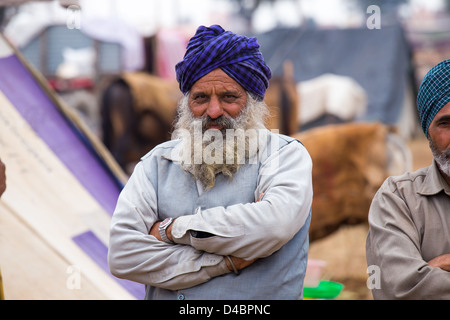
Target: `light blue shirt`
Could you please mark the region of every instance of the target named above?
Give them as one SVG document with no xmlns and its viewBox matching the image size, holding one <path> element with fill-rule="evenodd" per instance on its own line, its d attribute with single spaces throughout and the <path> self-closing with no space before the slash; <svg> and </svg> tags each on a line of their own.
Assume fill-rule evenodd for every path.
<svg viewBox="0 0 450 320">
<path fill-rule="evenodd" d="M 115 276 L 146 284 L 146 299 L 301 299 L 308 252 L 308 233 L 311 214 L 312 192 L 312 164 L 310 156 L 302 144 L 290 137 L 269 133 L 265 152 L 258 159 L 257 163 L 248 163 L 242 166 L 231 180 L 218 174 L 214 187 L 204 192 L 191 174 L 183 170 L 173 153 L 180 141 L 174 140 L 161 144 L 142 158 L 120 195 L 111 223 L 110 246 L 108 258 L 111 271 Z M 167 217 L 177 218 L 173 224 L 172 233 L 175 244 L 167 244 L 147 234 L 154 223 Z M 229 271 L 224 260 L 225 255 L 257 260 L 237 275 Z M 206 238 L 197 238 L 193 231 L 205 231 L 214 236 Z M 262 193 L 262 199 L 257 201 Z"/>
</svg>

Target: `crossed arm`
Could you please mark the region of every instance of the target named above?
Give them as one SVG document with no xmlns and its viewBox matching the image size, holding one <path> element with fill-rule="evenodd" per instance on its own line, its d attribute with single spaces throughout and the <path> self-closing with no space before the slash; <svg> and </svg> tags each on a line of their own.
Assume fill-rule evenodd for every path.
<svg viewBox="0 0 450 320">
<path fill-rule="evenodd" d="M 366 244 L 367 264 L 379 266 L 380 286 L 371 290 L 375 299 L 450 299 L 450 293 L 448 289 L 450 285 L 450 254 L 442 254 L 428 261 L 424 260 L 421 250 L 422 242 L 420 234 L 422 227 L 411 214 L 410 209 L 391 181 L 387 180 L 376 195 L 370 209 L 369 216 L 370 227 Z M 433 212 L 423 212 L 431 215 Z"/>
<path fill-rule="evenodd" d="M 233 256 L 229 256 L 231 260 L 234 265 L 233 269 L 233 266 L 229 260 L 224 258 L 224 260 L 226 264 L 229 271 L 234 271 L 234 269 L 241 270 L 246 267 L 252 264 L 256 259 L 253 259 L 247 260 L 237 257 Z M 163 241 L 160 234 L 159 230 L 159 226 L 161 222 L 162 221 L 157 221 L 152 227 L 149 233 L 151 235 L 158 239 L 159 241 Z M 172 223 L 166 230 L 166 233 L 167 237 L 170 241 L 174 241 L 173 237 L 171 233 L 173 225 Z"/>
<path fill-rule="evenodd" d="M 110 246 L 108 258 L 111 273 L 119 277 L 157 287 L 173 290 L 178 290 L 201 284 L 217 276 L 229 273 L 232 269 L 225 256 L 230 256 L 238 269 L 248 266 L 256 259 L 271 255 L 292 238 L 303 225 L 309 214 L 312 200 L 311 161 L 305 149 L 298 143 L 291 143 L 289 147 L 282 148 L 283 157 L 278 174 L 260 178 L 256 193 L 264 192 L 264 199 L 258 202 L 211 208 L 190 215 L 177 217 L 166 235 L 176 243 L 171 244 L 161 241 L 158 229 L 157 201 L 155 191 L 143 170 L 142 164 L 137 165 L 135 171 L 121 194 L 111 223 Z M 206 241 L 191 236 L 191 230 L 204 231 L 215 235 Z M 275 225 L 284 232 L 273 230 Z"/>
</svg>

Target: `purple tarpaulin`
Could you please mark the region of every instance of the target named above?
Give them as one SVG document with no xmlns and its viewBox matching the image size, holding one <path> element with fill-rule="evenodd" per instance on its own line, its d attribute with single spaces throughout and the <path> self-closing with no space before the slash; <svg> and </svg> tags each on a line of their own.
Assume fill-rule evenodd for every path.
<svg viewBox="0 0 450 320">
<path fill-rule="evenodd" d="M 72 240 L 93 260 L 107 273 L 109 273 L 109 269 L 106 260 L 104 259 L 107 255 L 108 248 L 97 238 L 93 232 L 89 231 L 76 236 Z M 137 283 L 122 279 L 114 278 L 135 297 L 139 299 L 143 299 L 145 292 L 142 284 Z"/>
<path fill-rule="evenodd" d="M 71 123 L 69 123 L 49 98 L 19 59 L 14 54 L 5 58 L 0 58 L 0 89 L 13 104 L 17 110 L 33 129 L 89 192 L 110 215 L 113 213 L 120 190 L 119 183 L 108 170 L 97 154 Z"/>
</svg>

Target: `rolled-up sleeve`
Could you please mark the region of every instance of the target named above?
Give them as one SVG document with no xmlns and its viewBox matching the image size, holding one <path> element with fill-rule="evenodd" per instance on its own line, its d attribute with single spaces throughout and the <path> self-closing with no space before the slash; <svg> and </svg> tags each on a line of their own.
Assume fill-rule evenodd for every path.
<svg viewBox="0 0 450 320">
<path fill-rule="evenodd" d="M 142 164 L 139 163 L 120 195 L 117 204 L 111 223 L 108 259 L 109 267 L 112 274 L 118 277 L 157 287 L 174 290 L 182 289 L 203 283 L 216 276 L 230 272 L 222 256 L 201 251 L 189 246 L 178 244 L 168 244 L 160 241 L 148 234 L 151 227 L 157 220 L 157 200 L 153 186 L 146 176 Z"/>
<path fill-rule="evenodd" d="M 311 209 L 313 191 L 312 186 L 312 161 L 304 146 L 300 142 L 294 140 L 272 154 L 261 163 L 258 179 L 258 184 L 255 194 L 255 200 L 263 193 L 261 200 L 253 203 L 238 204 L 227 207 L 216 207 L 203 210 L 198 209 L 195 214 L 177 218 L 173 224 L 172 233 L 175 242 L 190 245 L 196 249 L 221 255 L 231 255 L 246 259 L 262 258 L 270 255 L 279 249 L 293 237 L 305 223 Z M 200 231 L 213 235 L 206 238 L 200 238 L 193 236 L 191 231 Z"/>
</svg>

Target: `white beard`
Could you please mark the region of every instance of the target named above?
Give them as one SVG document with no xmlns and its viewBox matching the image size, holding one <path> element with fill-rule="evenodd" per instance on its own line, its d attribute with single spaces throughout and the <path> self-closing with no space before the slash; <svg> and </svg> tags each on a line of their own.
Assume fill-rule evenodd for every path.
<svg viewBox="0 0 450 320">
<path fill-rule="evenodd" d="M 444 174 L 448 177 L 450 177 L 450 149 L 445 150 L 441 152 L 438 149 L 434 143 L 431 139 L 429 139 L 429 143 L 433 156 L 441 171 Z"/>
<path fill-rule="evenodd" d="M 230 118 L 223 118 L 223 130 L 208 130 L 208 119 L 204 117 L 200 118 L 195 118 L 189 108 L 187 94 L 180 102 L 178 109 L 179 117 L 172 135 L 172 139 L 181 139 L 179 156 L 182 168 L 192 174 L 194 178 L 200 181 L 205 189 L 210 189 L 215 185 L 216 175 L 221 173 L 231 179 L 238 170 L 241 165 L 256 158 L 261 140 L 265 140 L 263 136 L 267 134 L 264 124 L 264 119 L 268 111 L 264 102 L 257 101 L 248 95 L 247 105 L 236 119 Z"/>
</svg>

